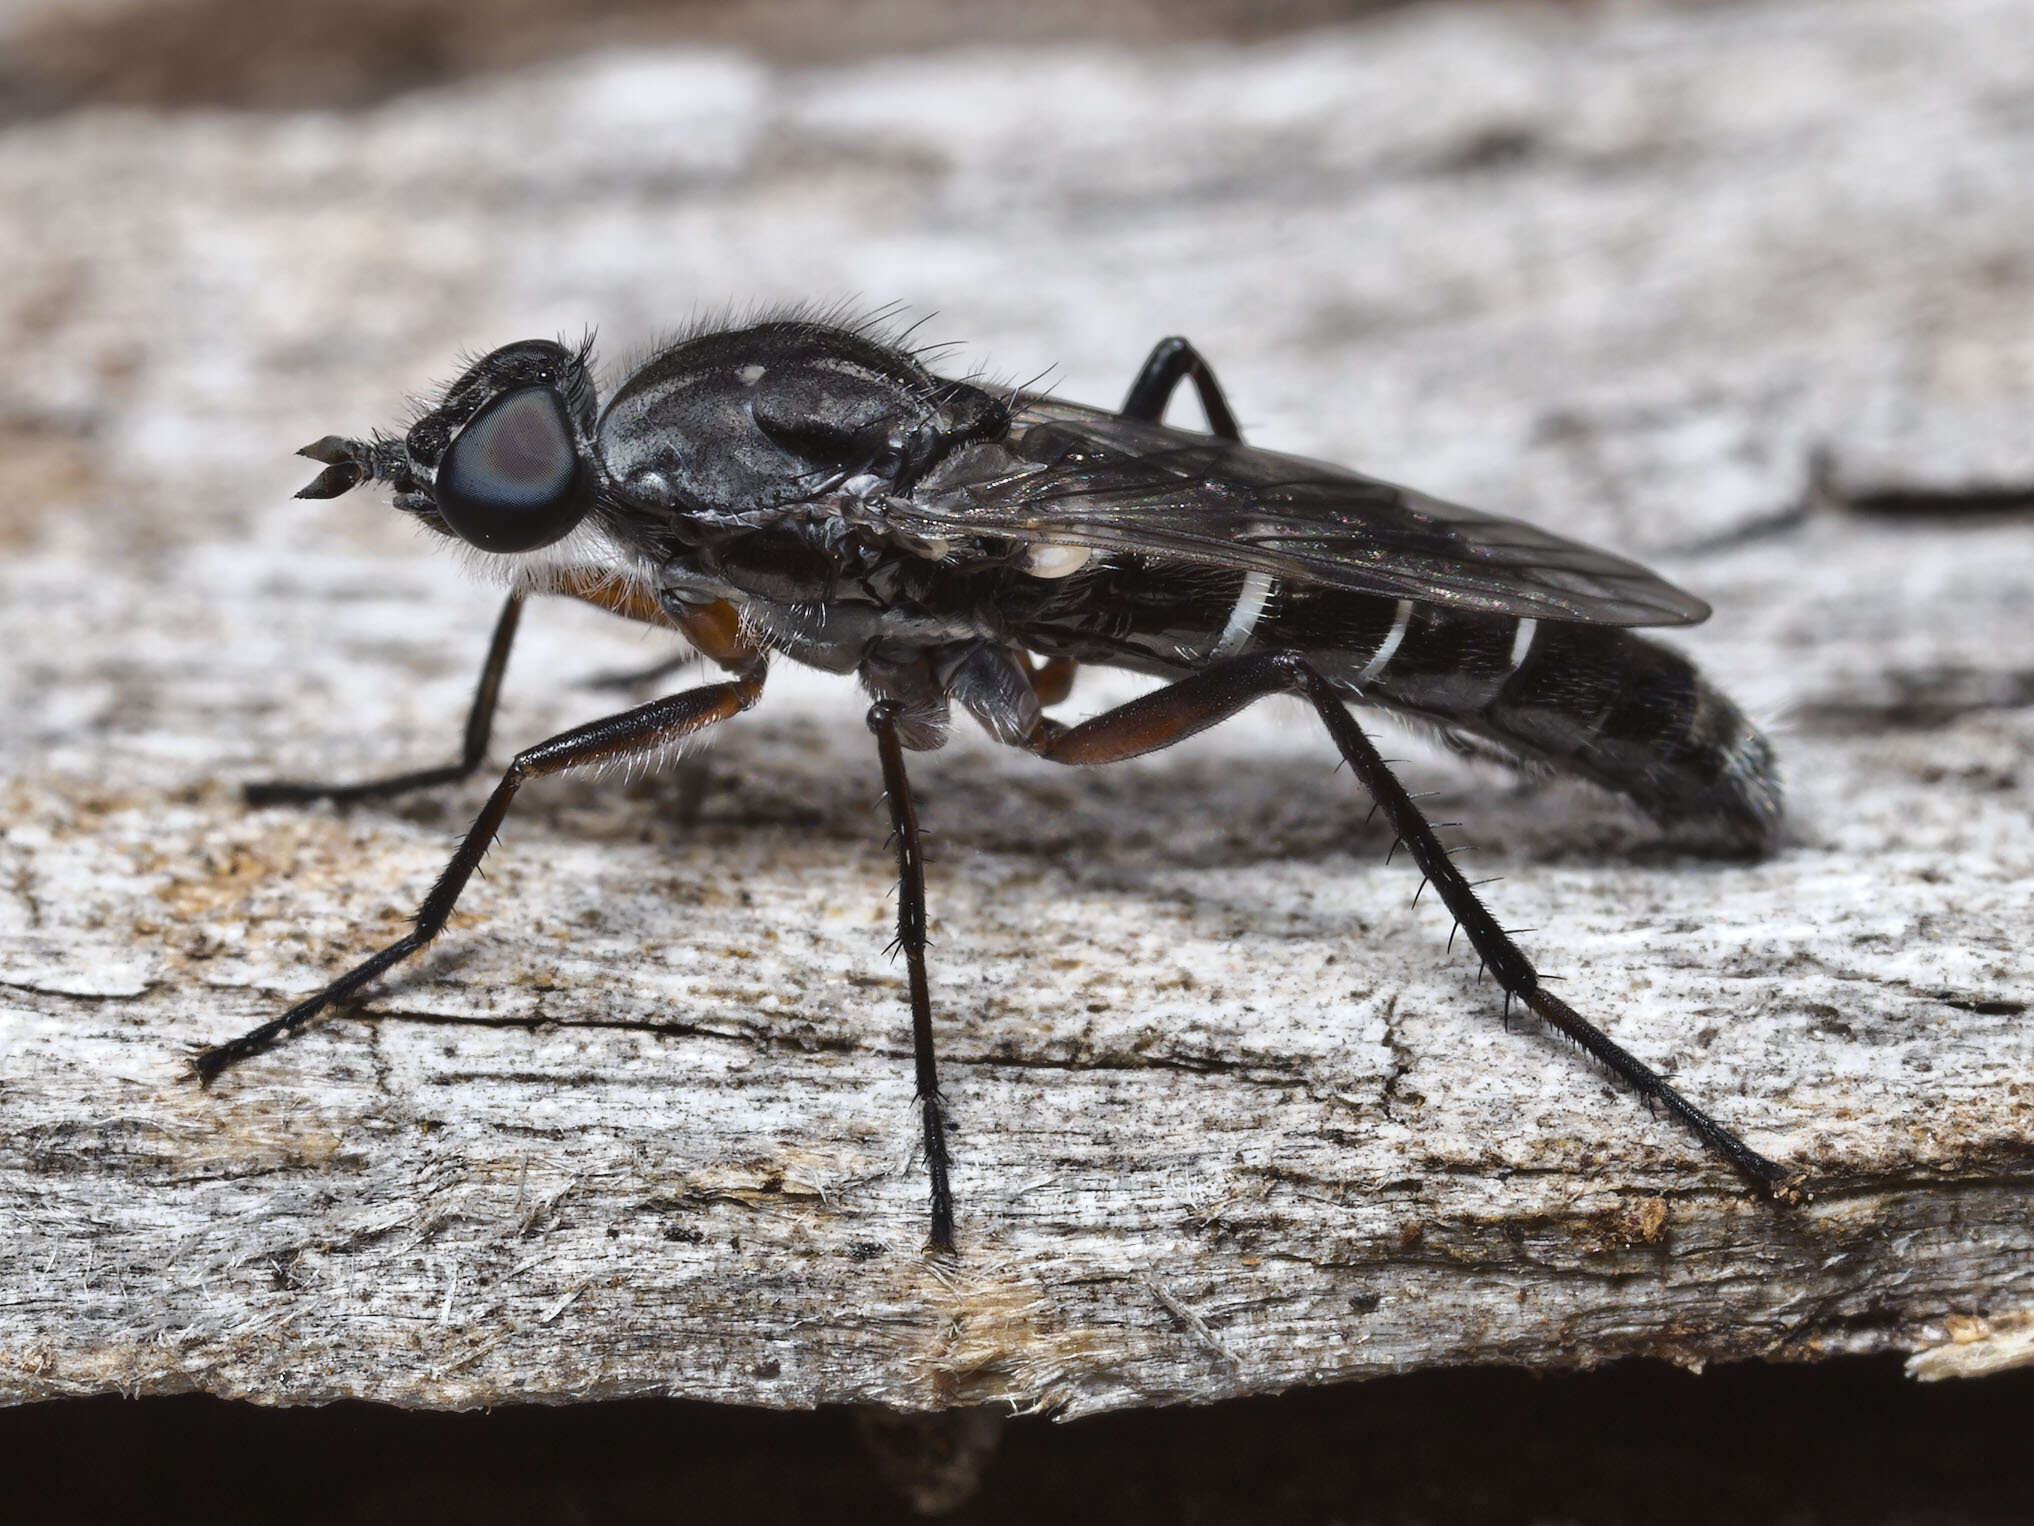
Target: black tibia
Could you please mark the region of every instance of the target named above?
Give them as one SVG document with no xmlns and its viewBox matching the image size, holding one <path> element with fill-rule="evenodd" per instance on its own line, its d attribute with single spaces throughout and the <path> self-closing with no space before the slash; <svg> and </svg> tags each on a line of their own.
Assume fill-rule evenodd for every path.
<svg viewBox="0 0 2034 1526">
<path fill-rule="evenodd" d="M 335 1002 L 341 1001 L 431 941 L 442 930 L 464 888 L 494 840 L 522 784 L 573 768 L 659 750 L 753 706 L 762 689 L 761 669 L 746 677 L 708 685 L 575 728 L 524 751 L 515 757 L 415 916 L 415 928 L 279 1017 L 231 1041 L 202 1050 L 192 1063 L 207 1083 L 228 1066 L 264 1050 Z"/>
<path fill-rule="evenodd" d="M 1121 412 L 1127 417 L 1159 423 L 1178 381 L 1191 376 L 1212 433 L 1223 440 L 1240 442 L 1241 434 L 1215 374 L 1191 343 L 1182 337 L 1172 336 L 1157 343 L 1126 396 Z"/>
<path fill-rule="evenodd" d="M 923 863 L 919 827 L 904 765 L 903 746 L 898 727 L 903 707 L 888 700 L 876 703 L 868 712 L 868 725 L 876 737 L 898 858 L 899 900 L 897 945 L 906 959 L 916 1072 L 916 1098 L 921 1110 L 925 1158 L 930 1178 L 931 1227 L 927 1246 L 936 1251 L 952 1253 L 954 1242 L 944 1104 L 938 1089 L 925 958 L 927 938 Z"/>
<path fill-rule="evenodd" d="M 301 803 L 327 799 L 342 803 L 388 796 L 459 781 L 473 774 L 484 760 L 495 712 L 523 601 L 522 594 L 510 593 L 497 620 L 466 723 L 461 761 L 453 765 L 409 772 L 377 780 L 348 784 L 323 784 L 289 781 L 251 782 L 244 787 L 244 797 L 250 805 Z"/>
<path fill-rule="evenodd" d="M 1328 682 L 1313 666 L 1293 653 L 1276 652 L 1233 659 L 1068 729 L 1047 721 L 1037 753 L 1055 762 L 1102 765 L 1167 747 L 1232 716 L 1262 696 L 1293 693 L 1311 702 L 1344 758 L 1386 816 L 1396 834 L 1506 993 L 1507 1006 L 1514 997 L 1612 1071 L 1649 1102 L 1657 1102 L 1739 1171 L 1775 1196 L 1798 1196 L 1799 1173 L 1762 1156 L 1682 1096 L 1658 1074 L 1544 988 L 1532 963 L 1492 916 L 1455 865 L 1433 829 Z"/>
</svg>

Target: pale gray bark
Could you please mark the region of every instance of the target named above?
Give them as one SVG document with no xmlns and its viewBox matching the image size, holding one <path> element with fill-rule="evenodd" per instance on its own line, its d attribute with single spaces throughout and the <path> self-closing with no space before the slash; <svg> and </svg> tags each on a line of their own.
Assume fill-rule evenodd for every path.
<svg viewBox="0 0 2034 1526">
<path fill-rule="evenodd" d="M 1651 11 L 1429 10 L 1249 51 L 991 50 L 802 70 L 682 53 L 585 59 L 334 117 L 71 115 L 10 130 L 0 166 L 13 364 L 1 378 L 5 834 L 0 850 L 0 1396 L 199 1389 L 291 1403 L 354 1395 L 432 1406 L 661 1392 L 771 1405 L 1004 1403 L 1073 1413 L 1471 1361 L 1583 1366 L 1637 1353 L 1683 1362 L 1932 1348 L 1931 1374 L 2027 1360 L 2034 1128 L 2028 754 L 2034 738 L 2034 343 L 2027 234 L 2034 99 L 2024 4 L 1872 2 Z M 970 340 L 957 359 L 1108 402 L 1157 336 L 1184 329 L 1213 357 L 1253 438 L 1362 465 L 1644 555 L 1718 607 L 1682 644 L 1775 722 L 1794 806 L 1785 850 L 1754 867 L 1675 857 L 1611 803 L 1393 745 L 1575 1005 L 1819 1188 L 1804 1208 L 1769 1206 L 1545 1036 L 1510 1031 L 1447 931 L 1298 710 L 1267 709 L 1163 758 L 1096 773 L 1057 772 L 968 736 L 913 765 L 935 844 L 933 978 L 957 1158 L 961 1257 L 927 1260 L 900 972 L 882 957 L 893 905 L 862 703 L 842 682 L 789 671 L 715 749 L 700 822 L 681 824 L 670 780 L 562 780 L 532 788 L 446 940 L 365 1003 L 199 1092 L 181 1056 L 257 1023 L 399 931 L 485 787 L 353 813 L 244 809 L 237 783 L 273 773 L 355 776 L 450 758 L 494 600 L 372 501 L 289 506 L 299 440 L 384 422 L 467 348 L 599 321 L 612 356 L 701 305 L 848 292 L 943 310 L 922 337 Z M 603 706 L 573 680 L 661 649 L 589 610 L 540 603 L 512 668 L 496 756 Z M 1949 513 L 1981 493 L 2023 494 L 2021 512 Z M 1077 710 L 1135 687 L 1089 674 Z"/>
</svg>

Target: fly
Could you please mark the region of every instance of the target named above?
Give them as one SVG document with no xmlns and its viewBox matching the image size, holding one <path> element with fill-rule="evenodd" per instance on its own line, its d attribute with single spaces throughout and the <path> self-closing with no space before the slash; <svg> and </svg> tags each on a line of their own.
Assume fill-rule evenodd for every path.
<svg viewBox="0 0 2034 1526">
<path fill-rule="evenodd" d="M 918 354 L 863 329 L 792 317 L 681 337 L 639 364 L 600 405 L 588 347 L 525 340 L 481 358 L 401 436 L 325 437 L 302 451 L 325 468 L 297 497 L 332 498 L 370 481 L 387 485 L 399 510 L 496 560 L 510 587 L 480 676 L 458 764 L 357 784 L 251 784 L 251 804 L 362 800 L 463 779 L 480 768 L 519 616 L 528 595 L 559 593 L 683 634 L 725 677 L 562 733 L 516 755 L 404 934 L 274 1020 L 194 1058 L 205 1082 L 355 993 L 438 936 L 524 784 L 568 769 L 657 756 L 756 705 L 773 655 L 856 678 L 864 688 L 899 861 L 900 911 L 934 1249 L 954 1247 L 947 1126 L 935 1065 L 920 832 L 905 755 L 942 745 L 956 705 L 998 741 L 1059 765 L 1111 764 L 1172 746 L 1273 694 L 1305 700 L 1502 991 L 1677 1119 L 1742 1174 L 1777 1197 L 1798 1196 L 1800 1174 L 1757 1153 L 1557 996 L 1490 913 L 1354 716 L 1356 703 L 1436 731 L 1461 748 L 1526 768 L 1575 775 L 1626 798 L 1670 832 L 1747 855 L 1775 847 L 1781 793 L 1767 740 L 1682 657 L 1631 630 L 1701 621 L 1709 608 L 1631 561 L 1344 469 L 1246 446 L 1213 371 L 1183 338 L 1159 343 L 1116 412 L 934 376 Z M 1165 680 L 1156 690 L 1074 725 L 1048 716 L 1086 664 L 1126 668 Z M 1210 427 L 1205 435 L 1162 424 L 1167 399 L 1191 379 Z"/>
</svg>

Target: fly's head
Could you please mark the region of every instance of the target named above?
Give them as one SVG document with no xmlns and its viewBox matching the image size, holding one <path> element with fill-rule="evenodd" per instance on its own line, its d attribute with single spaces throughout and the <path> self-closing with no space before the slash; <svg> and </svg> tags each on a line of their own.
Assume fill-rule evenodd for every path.
<svg viewBox="0 0 2034 1526">
<path fill-rule="evenodd" d="M 859 507 L 909 492 L 969 442 L 993 438 L 1008 428 L 1008 411 L 999 400 L 970 384 L 933 377 L 912 354 L 857 330 L 797 318 L 700 333 L 672 342 L 637 363 L 601 408 L 589 370 L 589 349 L 530 339 L 497 349 L 468 368 L 402 436 L 326 437 L 302 450 L 327 468 L 297 496 L 329 499 L 369 480 L 389 484 L 397 507 L 479 552 L 479 571 L 527 591 L 573 591 L 593 583 L 651 588 L 675 567 L 717 577 L 725 544 L 796 521 L 794 539 L 817 527 L 837 539 Z"/>
<path fill-rule="evenodd" d="M 388 482 L 398 507 L 484 553 L 513 556 L 554 545 L 578 528 L 599 500 L 603 476 L 591 443 L 598 409 L 585 346 L 574 350 L 550 341 L 528 340 L 497 349 L 470 367 L 400 439 L 378 435 L 366 442 L 329 435 L 299 452 L 327 466 L 297 497 L 332 498 L 367 480 Z"/>
</svg>

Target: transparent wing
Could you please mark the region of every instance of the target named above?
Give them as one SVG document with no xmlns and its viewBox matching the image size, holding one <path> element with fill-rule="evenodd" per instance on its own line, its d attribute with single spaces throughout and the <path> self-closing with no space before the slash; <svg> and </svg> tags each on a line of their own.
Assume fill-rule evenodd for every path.
<svg viewBox="0 0 2034 1526">
<path fill-rule="evenodd" d="M 1631 561 L 1553 535 L 1521 521 L 1485 514 L 1348 470 L 1035 396 L 1026 396 L 1006 441 L 959 456 L 906 501 L 890 499 L 881 510 L 886 523 L 930 539 L 966 533 L 1062 544 L 1265 573 L 1292 581 L 1503 614 L 1614 626 L 1680 625 L 1706 619 L 1708 606 Z"/>
</svg>

